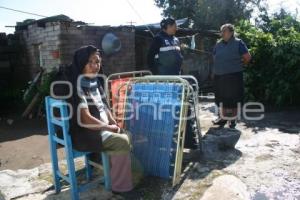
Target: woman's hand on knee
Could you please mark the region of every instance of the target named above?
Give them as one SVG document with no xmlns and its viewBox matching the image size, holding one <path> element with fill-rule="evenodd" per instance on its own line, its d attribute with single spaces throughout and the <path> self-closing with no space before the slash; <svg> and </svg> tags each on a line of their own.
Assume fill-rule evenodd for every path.
<svg viewBox="0 0 300 200">
<path fill-rule="evenodd" d="M 115 133 L 120 133 L 120 129 L 121 130 L 117 125 L 113 124 L 114 125 L 107 125 L 106 128 L 107 130 Z"/>
</svg>

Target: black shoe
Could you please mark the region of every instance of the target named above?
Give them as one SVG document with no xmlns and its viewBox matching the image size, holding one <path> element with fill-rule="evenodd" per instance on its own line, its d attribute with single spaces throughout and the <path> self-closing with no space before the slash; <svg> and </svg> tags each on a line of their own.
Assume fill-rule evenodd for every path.
<svg viewBox="0 0 300 200">
<path fill-rule="evenodd" d="M 235 129 L 236 125 L 236 120 L 231 120 L 229 126 L 229 128 Z"/>
<path fill-rule="evenodd" d="M 213 121 L 213 123 L 214 125 L 225 126 L 225 125 L 227 122 L 228 121 L 221 118 L 219 118 Z"/>
</svg>

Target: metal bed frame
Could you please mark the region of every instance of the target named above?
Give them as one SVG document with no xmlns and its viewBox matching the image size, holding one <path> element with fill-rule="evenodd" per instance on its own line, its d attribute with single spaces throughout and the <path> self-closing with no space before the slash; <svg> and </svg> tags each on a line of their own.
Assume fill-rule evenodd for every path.
<svg viewBox="0 0 300 200">
<path fill-rule="evenodd" d="M 119 73 L 115 73 L 108 76 L 105 82 L 105 90 L 110 108 L 112 112 L 115 116 L 119 125 L 120 125 L 122 128 L 123 124 L 122 120 L 119 120 L 119 116 L 120 114 L 123 118 L 124 117 L 124 113 L 118 113 L 119 109 L 118 104 L 117 103 L 116 108 L 113 104 L 113 100 L 114 96 L 112 89 L 112 85 L 114 81 L 119 80 L 128 81 L 132 78 L 136 77 L 140 77 L 148 75 L 152 75 L 153 74 L 149 71 L 144 70 L 142 71 L 136 71 Z M 117 100 L 119 104 L 120 102 L 121 97 L 120 92 L 124 85 L 124 83 L 120 83 L 120 85 L 118 85 L 117 94 Z M 124 107 L 120 109 L 124 109 Z"/>
<path fill-rule="evenodd" d="M 184 143 L 185 136 L 186 122 L 187 111 L 188 107 L 186 103 L 191 92 L 191 88 L 190 85 L 187 80 L 184 80 L 184 79 L 177 76 L 146 76 L 144 77 L 132 78 L 129 83 L 125 84 L 127 85 L 126 90 L 126 101 L 127 103 L 127 98 L 128 88 L 131 84 L 140 83 L 162 82 L 163 83 L 177 83 L 182 84 L 181 103 L 181 107 L 179 116 L 180 116 L 179 120 L 178 129 L 177 133 L 173 134 L 176 136 L 177 134 L 177 142 L 176 153 L 174 170 L 172 179 L 172 185 L 174 186 L 180 182 L 182 166 L 183 155 Z"/>
</svg>

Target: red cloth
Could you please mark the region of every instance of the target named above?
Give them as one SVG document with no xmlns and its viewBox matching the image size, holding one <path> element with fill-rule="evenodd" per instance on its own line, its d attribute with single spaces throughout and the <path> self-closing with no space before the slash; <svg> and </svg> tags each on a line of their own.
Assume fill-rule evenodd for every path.
<svg viewBox="0 0 300 200">
<path fill-rule="evenodd" d="M 121 79 L 117 79 L 112 81 L 111 84 L 111 96 L 113 112 L 114 112 L 113 114 L 115 115 L 117 119 L 116 120 L 119 126 L 119 127 L 123 128 L 124 126 L 124 119 L 123 121 L 124 115 L 125 97 L 126 92 L 126 88 L 125 83 L 127 83 L 129 79 L 130 78 L 123 78 Z"/>
</svg>

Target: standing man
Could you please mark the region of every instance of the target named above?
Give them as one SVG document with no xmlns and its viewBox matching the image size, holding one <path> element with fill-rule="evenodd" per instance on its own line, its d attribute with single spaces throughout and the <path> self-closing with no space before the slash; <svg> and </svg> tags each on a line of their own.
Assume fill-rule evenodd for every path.
<svg viewBox="0 0 300 200">
<path fill-rule="evenodd" d="M 235 129 L 238 110 L 238 104 L 242 105 L 243 101 L 244 92 L 243 69 L 243 65 L 247 64 L 251 61 L 251 56 L 245 43 L 240 39 L 235 36 L 235 32 L 233 24 L 224 24 L 221 28 L 221 35 L 222 39 L 216 44 L 213 55 L 214 55 L 214 66 L 213 70 L 214 74 L 215 90 L 215 102 L 219 109 L 219 118 L 213 122 L 215 125 L 219 125 L 222 127 L 226 124 L 229 119 L 229 123 L 230 121 L 229 127 Z"/>
<path fill-rule="evenodd" d="M 180 75 L 183 57 L 180 51 L 180 44 L 179 40 L 175 36 L 177 29 L 176 21 L 172 18 L 167 18 L 162 20 L 160 24 L 162 30 L 155 36 L 148 53 L 148 65 L 150 69 L 154 75 Z"/>
</svg>

